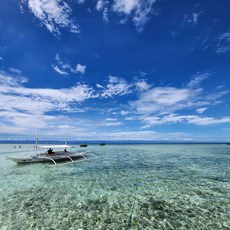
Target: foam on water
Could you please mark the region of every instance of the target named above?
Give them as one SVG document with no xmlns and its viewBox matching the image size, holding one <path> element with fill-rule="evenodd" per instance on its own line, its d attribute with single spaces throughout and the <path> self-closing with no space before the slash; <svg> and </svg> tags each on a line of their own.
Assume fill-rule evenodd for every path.
<svg viewBox="0 0 230 230">
<path fill-rule="evenodd" d="M 149 145 L 108 145 L 104 146 L 90 145 L 87 149 L 100 157 L 96 160 L 54 167 L 47 167 L 42 164 L 35 164 L 19 166 L 13 162 L 4 160 L 6 156 L 19 155 L 31 146 L 22 145 L 21 149 L 13 149 L 13 145 L 0 145 L 0 165 L 1 169 L 0 180 L 0 223 L 1 229 L 110 229 L 126 229 L 135 198 L 135 203 L 129 229 L 230 229 L 230 148 L 226 145 Z"/>
</svg>

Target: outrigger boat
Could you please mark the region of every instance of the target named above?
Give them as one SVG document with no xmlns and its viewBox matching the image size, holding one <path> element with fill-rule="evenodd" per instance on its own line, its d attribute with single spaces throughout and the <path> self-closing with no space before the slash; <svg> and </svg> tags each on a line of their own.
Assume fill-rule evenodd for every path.
<svg viewBox="0 0 230 230">
<path fill-rule="evenodd" d="M 37 153 L 39 149 L 46 149 L 45 153 L 38 153 L 34 155 L 26 157 L 10 157 L 6 158 L 12 160 L 18 164 L 38 163 L 47 162 L 53 163 L 57 166 L 57 162 L 64 161 L 66 161 L 70 163 L 74 163 L 76 159 L 77 160 L 88 160 L 87 155 L 89 154 L 93 156 L 93 158 L 97 158 L 96 156 L 88 151 L 77 151 L 75 152 L 68 150 L 72 147 L 68 145 L 55 145 L 37 146 L 36 144 L 35 148 Z"/>
</svg>

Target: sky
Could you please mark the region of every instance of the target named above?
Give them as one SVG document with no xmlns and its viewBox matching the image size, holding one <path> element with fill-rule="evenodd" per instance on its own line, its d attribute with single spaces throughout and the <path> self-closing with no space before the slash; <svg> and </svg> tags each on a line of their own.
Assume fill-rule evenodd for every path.
<svg viewBox="0 0 230 230">
<path fill-rule="evenodd" d="M 75 141 L 87 140 L 124 141 L 209 142 L 230 142 L 230 25 L 230 0 L 173 0 L 18 0 L 0 0 L 0 140 L 34 140 L 38 133 L 41 140 L 64 140 L 67 132 L 68 140 Z"/>
</svg>

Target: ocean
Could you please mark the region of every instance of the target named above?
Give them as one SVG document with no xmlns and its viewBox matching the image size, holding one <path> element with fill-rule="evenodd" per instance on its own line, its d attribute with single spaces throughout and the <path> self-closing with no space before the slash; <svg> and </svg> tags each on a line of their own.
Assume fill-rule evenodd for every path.
<svg viewBox="0 0 230 230">
<path fill-rule="evenodd" d="M 132 230 L 153 229 L 208 229 L 230 229 L 230 146 L 223 144 L 114 144 L 102 146 L 94 144 L 88 146 L 87 149 L 99 157 L 97 159 L 70 164 L 50 167 L 46 164 L 18 165 L 12 161 L 4 159 L 8 156 L 19 156 L 33 153 L 33 145 L 22 144 L 20 149 L 18 144 L 0 144 L 0 230 L 34 229 L 67 230 L 128 229 Z M 75 149 L 79 150 L 80 146 L 76 144 Z"/>
</svg>

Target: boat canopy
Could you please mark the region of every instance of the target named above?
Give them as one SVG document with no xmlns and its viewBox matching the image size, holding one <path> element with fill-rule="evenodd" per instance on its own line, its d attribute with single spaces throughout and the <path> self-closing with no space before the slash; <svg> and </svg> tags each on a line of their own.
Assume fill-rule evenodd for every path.
<svg viewBox="0 0 230 230">
<path fill-rule="evenodd" d="M 37 148 L 49 149 L 50 148 L 69 148 L 72 146 L 66 145 L 40 145 L 42 146 L 37 146 Z"/>
</svg>

